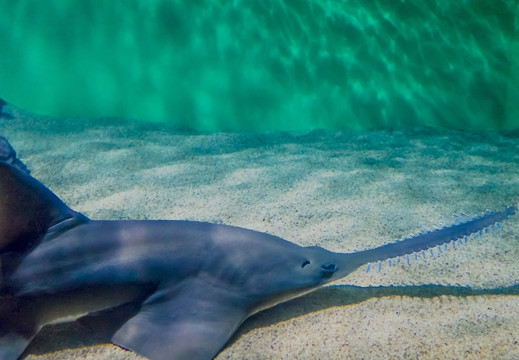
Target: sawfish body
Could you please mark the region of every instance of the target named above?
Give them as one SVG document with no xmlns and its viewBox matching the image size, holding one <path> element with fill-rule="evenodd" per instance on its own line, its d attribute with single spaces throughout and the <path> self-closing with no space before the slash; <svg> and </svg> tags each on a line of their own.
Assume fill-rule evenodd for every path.
<svg viewBox="0 0 519 360">
<path fill-rule="evenodd" d="M 302 247 L 272 235 L 231 226 L 189 221 L 93 221 L 69 208 L 45 186 L 32 177 L 4 138 L 0 138 L 0 300 L 0 360 L 16 360 L 42 326 L 60 319 L 98 312 L 114 325 L 112 342 L 154 360 L 187 359 L 210 359 L 216 356 L 243 321 L 252 314 L 292 298 L 302 295 L 349 274 L 361 265 L 426 250 L 478 232 L 515 214 L 515 207 L 473 218 L 466 218 L 458 224 L 373 249 L 352 253 L 334 253 L 319 247 Z"/>
</svg>

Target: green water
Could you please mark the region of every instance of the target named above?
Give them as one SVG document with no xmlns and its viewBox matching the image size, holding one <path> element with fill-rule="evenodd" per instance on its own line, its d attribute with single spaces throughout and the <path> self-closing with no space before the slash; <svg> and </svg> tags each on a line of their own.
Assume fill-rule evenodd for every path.
<svg viewBox="0 0 519 360">
<path fill-rule="evenodd" d="M 179 1 L 169 0 L 83 1 L 0 0 L 0 96 L 16 105 L 37 113 L 61 116 L 113 116 L 169 123 L 179 127 L 208 131 L 233 130 L 299 130 L 349 128 L 362 130 L 382 127 L 425 126 L 483 129 L 519 129 L 519 8 L 517 0 L 456 1 L 342 0 L 213 0 Z"/>
</svg>

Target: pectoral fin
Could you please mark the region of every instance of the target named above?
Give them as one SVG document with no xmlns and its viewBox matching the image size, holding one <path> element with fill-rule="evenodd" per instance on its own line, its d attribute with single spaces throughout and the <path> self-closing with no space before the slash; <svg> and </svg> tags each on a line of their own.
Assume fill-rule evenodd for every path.
<svg viewBox="0 0 519 360">
<path fill-rule="evenodd" d="M 8 332 L 0 336 L 0 359 L 5 360 L 16 360 L 24 351 L 32 339 L 34 335 L 28 338 L 20 334 L 13 332 Z"/>
<path fill-rule="evenodd" d="M 196 279 L 187 281 L 180 286 L 160 289 L 144 302 L 142 307 L 138 314 L 129 320 L 114 336 L 111 340 L 116 344 L 134 351 L 152 360 L 181 360 L 212 359 L 225 344 L 246 317 L 246 312 L 243 306 L 225 290 L 209 287 L 201 281 Z"/>
<path fill-rule="evenodd" d="M 34 305 L 29 302 L 21 301 L 11 298 L 0 298 L 0 360 L 16 360 L 24 351 L 27 346 L 36 334 L 39 329 L 35 321 Z"/>
</svg>

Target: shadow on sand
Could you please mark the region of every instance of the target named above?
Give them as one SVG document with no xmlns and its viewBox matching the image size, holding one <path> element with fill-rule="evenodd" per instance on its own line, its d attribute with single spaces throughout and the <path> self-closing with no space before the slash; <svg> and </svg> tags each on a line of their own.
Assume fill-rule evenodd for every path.
<svg viewBox="0 0 519 360">
<path fill-rule="evenodd" d="M 519 296 L 519 285 L 508 287 L 489 289 L 473 289 L 468 287 L 433 285 L 374 287 L 362 287 L 345 285 L 326 287 L 306 295 L 278 305 L 254 315 L 246 320 L 230 340 L 227 345 L 234 343 L 238 338 L 254 329 L 264 327 L 294 318 L 333 307 L 355 305 L 372 298 L 396 297 L 432 298 L 442 296 L 464 297 L 493 295 L 498 296 Z M 39 355 L 56 351 L 110 343 L 110 338 L 115 330 L 138 310 L 134 307 L 121 307 L 114 311 L 112 310 L 91 316 L 87 316 L 74 322 L 45 326 L 26 350 L 21 359 L 30 354 Z M 103 321 L 103 314 L 111 315 L 109 322 Z"/>
</svg>

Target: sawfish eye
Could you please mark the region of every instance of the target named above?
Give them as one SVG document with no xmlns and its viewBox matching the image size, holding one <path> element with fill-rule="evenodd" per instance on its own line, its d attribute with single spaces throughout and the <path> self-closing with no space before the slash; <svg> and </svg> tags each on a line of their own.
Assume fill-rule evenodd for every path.
<svg viewBox="0 0 519 360">
<path fill-rule="evenodd" d="M 308 265 L 310 265 L 310 261 L 307 259 L 305 259 L 301 265 L 302 268 L 304 268 Z"/>
</svg>

